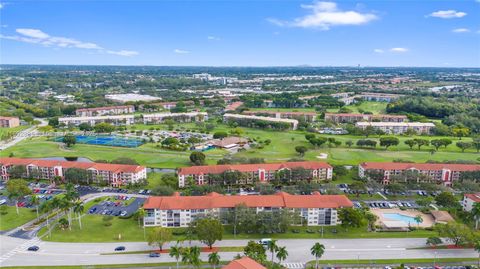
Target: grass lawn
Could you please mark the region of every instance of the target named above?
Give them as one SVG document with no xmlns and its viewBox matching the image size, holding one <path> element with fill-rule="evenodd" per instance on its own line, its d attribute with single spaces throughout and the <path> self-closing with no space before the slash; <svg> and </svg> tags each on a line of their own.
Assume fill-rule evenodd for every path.
<svg viewBox="0 0 480 269">
<path fill-rule="evenodd" d="M 19 214 L 17 215 L 15 206 L 6 206 L 7 210 L 6 209 L 7 214 L 1 215 L 0 216 L 0 231 L 9 230 L 15 228 L 28 222 L 36 218 L 36 213 L 35 209 L 24 208 L 20 207 L 19 210 Z"/>
<path fill-rule="evenodd" d="M 30 127 L 29 125 L 22 125 L 20 126 L 19 126 L 11 128 L 0 128 L 0 139 L 3 139 L 4 135 L 8 133 L 13 133 L 11 134 L 17 133 Z"/>
<path fill-rule="evenodd" d="M 386 107 L 388 103 L 386 102 L 374 102 L 366 101 L 358 104 L 354 104 L 346 106 L 343 106 L 348 109 L 349 109 L 354 113 L 360 113 L 359 110 L 368 111 L 373 113 L 374 114 L 385 114 L 386 112 Z M 333 113 L 337 113 L 339 109 L 337 108 L 333 108 L 335 109 L 327 109 L 327 112 Z"/>
<path fill-rule="evenodd" d="M 385 264 L 389 265 L 396 264 L 404 264 L 427 263 L 433 263 L 435 259 L 423 258 L 419 258 L 417 259 L 378 259 L 372 260 L 370 259 L 366 260 L 362 259 L 358 260 L 319 260 L 319 266 L 321 269 L 321 265 L 325 265 L 350 264 L 354 265 L 357 264 Z M 478 258 L 437 258 L 435 261 L 438 263 L 447 263 L 464 262 L 471 261 L 473 262 L 478 261 Z M 307 264 L 315 266 L 315 261 L 311 261 Z"/>
</svg>

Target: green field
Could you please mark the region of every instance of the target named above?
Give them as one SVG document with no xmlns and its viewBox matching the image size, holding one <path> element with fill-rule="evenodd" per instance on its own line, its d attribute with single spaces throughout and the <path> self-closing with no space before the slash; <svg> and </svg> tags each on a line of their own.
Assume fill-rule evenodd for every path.
<svg viewBox="0 0 480 269">
<path fill-rule="evenodd" d="M 385 114 L 386 112 L 386 107 L 388 103 L 386 102 L 374 102 L 366 101 L 356 104 L 349 105 L 347 106 L 343 106 L 348 109 L 349 109 L 354 113 L 360 113 L 359 110 L 360 109 L 364 111 L 372 112 L 374 114 Z M 327 109 L 327 112 L 336 113 L 339 109 L 335 108 L 333 109 Z"/>
<path fill-rule="evenodd" d="M 4 137 L 5 134 L 10 133 L 10 134 L 17 133 L 30 127 L 30 125 L 23 125 L 19 126 L 11 128 L 0 128 L 0 139 Z"/>
<path fill-rule="evenodd" d="M 24 224 L 36 218 L 36 213 L 35 209 L 23 208 L 19 208 L 19 214 L 17 215 L 15 206 L 7 206 L 6 214 L 4 214 L 0 215 L 0 231 L 3 231 L 12 229 Z"/>
</svg>

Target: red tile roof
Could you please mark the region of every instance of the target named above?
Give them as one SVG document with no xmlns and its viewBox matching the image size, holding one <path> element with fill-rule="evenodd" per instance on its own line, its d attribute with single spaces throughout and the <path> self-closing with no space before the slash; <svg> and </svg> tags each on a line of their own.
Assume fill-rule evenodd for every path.
<svg viewBox="0 0 480 269">
<path fill-rule="evenodd" d="M 221 195 L 217 193 L 211 193 L 205 196 L 161 196 L 149 197 L 144 204 L 144 209 L 160 209 L 164 210 L 185 209 L 201 209 L 224 208 L 232 208 L 237 205 L 244 204 L 248 207 L 271 207 L 304 208 L 330 208 L 349 207 L 353 206 L 352 202 L 344 195 L 320 195 L 318 192 L 311 195 L 292 195 L 284 192 L 280 192 L 272 195 Z"/>
<path fill-rule="evenodd" d="M 230 263 L 223 267 L 221 268 L 224 269 L 265 269 L 267 268 L 258 263 L 254 260 L 246 256 L 239 259 L 231 261 Z"/>
<path fill-rule="evenodd" d="M 303 168 L 308 170 L 332 168 L 330 165 L 324 162 L 306 161 L 304 162 L 295 162 L 273 163 L 249 164 L 223 165 L 200 166 L 184 167 L 178 169 L 178 175 L 188 175 L 211 174 L 220 174 L 226 171 L 230 171 L 251 172 L 258 171 L 259 169 L 263 169 L 267 171 L 275 171 L 280 170 L 286 168 L 290 169 L 295 168 Z"/>
<path fill-rule="evenodd" d="M 80 108 L 76 110 L 77 112 L 90 111 L 107 110 L 117 109 L 134 108 L 134 106 L 132 105 L 126 105 L 124 106 L 117 106 L 103 107 L 85 108 Z"/>
<path fill-rule="evenodd" d="M 405 170 L 409 169 L 426 170 L 441 170 L 446 169 L 454 171 L 475 171 L 480 170 L 480 165 L 472 164 L 458 164 L 436 163 L 407 163 L 385 162 L 367 162 L 360 164 L 364 169 L 385 170 Z"/>
<path fill-rule="evenodd" d="M 234 102 L 226 106 L 225 110 L 227 111 L 231 111 L 235 110 L 242 105 L 243 105 L 243 102 L 239 101 L 235 102 Z"/>
<path fill-rule="evenodd" d="M 94 169 L 102 171 L 108 171 L 116 173 L 124 172 L 125 173 L 135 173 L 140 171 L 144 169 L 145 167 L 137 165 L 113 164 L 102 163 L 86 162 L 67 161 L 49 160 L 29 159 L 25 158 L 0 158 L 0 164 L 4 166 L 17 165 L 34 165 L 40 167 L 49 167 L 60 166 L 66 169 L 71 168 L 90 169 Z"/>
<path fill-rule="evenodd" d="M 464 196 L 473 201 L 478 203 L 479 201 L 480 203 L 480 193 L 476 193 L 478 194 L 465 194 Z"/>
</svg>

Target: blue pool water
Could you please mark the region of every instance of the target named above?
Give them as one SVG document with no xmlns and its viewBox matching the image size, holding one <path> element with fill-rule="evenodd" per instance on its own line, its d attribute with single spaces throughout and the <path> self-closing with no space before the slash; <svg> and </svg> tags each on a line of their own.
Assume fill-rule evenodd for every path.
<svg viewBox="0 0 480 269">
<path fill-rule="evenodd" d="M 417 224 L 414 217 L 412 217 L 396 213 L 383 213 L 384 218 L 391 220 L 400 221 L 402 221 L 408 224 Z"/>
<path fill-rule="evenodd" d="M 80 144 L 104 145 L 107 146 L 130 147 L 137 147 L 145 143 L 139 139 L 130 138 L 126 138 L 114 136 L 91 136 L 78 135 L 76 138 L 76 142 Z M 53 139 L 56 142 L 62 142 L 64 137 L 57 137 Z"/>
</svg>

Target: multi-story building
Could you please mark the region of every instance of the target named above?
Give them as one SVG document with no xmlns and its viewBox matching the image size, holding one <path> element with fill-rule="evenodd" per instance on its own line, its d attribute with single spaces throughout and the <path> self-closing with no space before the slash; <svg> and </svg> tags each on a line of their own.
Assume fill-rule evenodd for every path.
<svg viewBox="0 0 480 269">
<path fill-rule="evenodd" d="M 97 116 L 75 117 L 63 117 L 58 119 L 60 124 L 70 125 L 77 126 L 83 123 L 86 123 L 92 126 L 96 125 L 96 124 L 105 122 L 106 123 L 110 123 L 117 126 L 128 125 L 134 124 L 134 115 L 130 115 L 124 114 L 126 115 L 111 115 Z"/>
<path fill-rule="evenodd" d="M 403 134 L 409 130 L 413 130 L 416 134 L 430 134 L 435 126 L 433 123 L 411 122 L 356 122 L 355 126 L 363 130 L 370 126 L 374 128 L 374 129 L 378 129 L 388 134 Z"/>
<path fill-rule="evenodd" d="M 137 165 L 111 164 L 104 163 L 86 162 L 66 161 L 46 160 L 19 158 L 0 158 L 1 176 L 2 180 L 8 180 L 10 177 L 9 172 L 12 167 L 17 166 L 21 166 L 25 167 L 25 172 L 24 177 L 27 178 L 31 177 L 39 179 L 46 179 L 51 180 L 57 177 L 64 179 L 66 171 L 71 168 L 77 168 L 88 171 L 87 172 L 88 181 L 98 183 L 105 182 L 113 187 L 118 187 L 120 186 L 138 182 L 147 178 L 147 174 L 146 167 Z"/>
<path fill-rule="evenodd" d="M 303 120 L 307 122 L 312 122 L 316 121 L 316 119 L 317 113 L 313 112 L 283 112 L 279 112 L 264 110 L 260 110 L 262 111 L 246 111 L 242 112 L 242 114 L 247 115 L 252 115 L 263 116 L 279 118 L 284 119 L 290 119 Z"/>
<path fill-rule="evenodd" d="M 148 114 L 144 114 L 143 117 L 144 124 L 152 124 L 159 123 L 163 122 L 168 119 L 172 119 L 176 121 L 177 122 L 195 122 L 208 120 L 208 113 L 204 112 L 186 112 L 184 113 L 162 113 Z"/>
<path fill-rule="evenodd" d="M 480 193 L 473 193 L 469 194 L 464 194 L 464 197 L 462 201 L 462 207 L 464 211 L 471 212 L 471 211 L 475 205 L 475 204 L 480 202 Z"/>
<path fill-rule="evenodd" d="M 331 121 L 337 123 L 353 123 L 363 121 L 371 122 L 369 121 L 390 122 L 405 122 L 409 119 L 404 115 L 397 115 L 375 114 L 377 115 L 371 114 L 347 113 L 325 113 L 325 118 L 324 116 L 325 121 Z"/>
<path fill-rule="evenodd" d="M 378 173 L 383 176 L 380 183 L 387 184 L 393 179 L 402 179 L 401 175 L 406 171 L 419 174 L 417 178 L 420 181 L 425 181 L 437 183 L 441 183 L 448 186 L 454 182 L 459 180 L 462 172 L 480 171 L 480 165 L 470 164 L 458 164 L 436 163 L 407 163 L 385 162 L 366 162 L 359 165 L 359 177 L 369 177 L 369 172 Z"/>
<path fill-rule="evenodd" d="M 17 127 L 20 125 L 20 121 L 18 117 L 12 117 L 0 116 L 0 128 L 10 128 Z"/>
<path fill-rule="evenodd" d="M 391 102 L 396 100 L 406 95 L 396 94 L 378 93 L 374 93 L 364 92 L 360 94 L 355 96 L 355 97 L 360 98 L 367 101 L 387 102 Z"/>
<path fill-rule="evenodd" d="M 293 224 L 305 223 L 309 226 L 327 226 L 340 224 L 337 215 L 337 210 L 340 208 L 353 206 L 352 202 L 344 195 L 322 195 L 316 191 L 310 195 L 291 195 L 284 192 L 280 192 L 273 195 L 221 195 L 217 193 L 211 193 L 205 196 L 181 196 L 177 193 L 173 196 L 159 196 L 149 197 L 146 201 L 143 207 L 145 211 L 144 226 L 179 227 L 186 227 L 194 220 L 206 217 L 210 217 L 217 218 L 224 221 L 226 216 L 239 205 L 244 205 L 255 213 L 264 212 L 278 212 L 281 210 L 287 210 L 302 217 L 302 221 Z"/>
<path fill-rule="evenodd" d="M 76 115 L 82 117 L 100 116 L 107 115 L 129 114 L 135 112 L 135 107 L 132 105 L 127 105 L 123 106 L 114 106 L 106 107 L 84 108 L 80 108 L 76 110 Z"/>
<path fill-rule="evenodd" d="M 256 116 L 252 115 L 232 114 L 228 114 L 228 113 L 223 115 L 224 121 L 228 122 L 229 121 L 234 121 L 238 123 L 240 124 L 238 125 L 245 125 L 244 122 L 253 121 L 259 121 L 277 123 L 284 123 L 289 125 L 291 130 L 296 130 L 298 126 L 298 120 L 292 119 L 287 119 L 270 117 Z"/>
<path fill-rule="evenodd" d="M 341 99 L 342 98 L 348 98 L 350 96 L 356 94 L 353 92 L 342 92 L 338 93 L 330 94 L 331 97 L 332 95 L 332 97 Z"/>
<path fill-rule="evenodd" d="M 274 180 L 278 172 L 282 171 L 291 173 L 299 169 L 305 169 L 308 173 L 301 180 L 311 180 L 315 181 L 328 180 L 332 179 L 333 171 L 333 167 L 324 162 L 308 161 L 303 162 L 266 163 L 254 164 L 219 165 L 183 167 L 178 169 L 177 173 L 179 181 L 179 187 L 184 187 L 191 179 L 195 185 L 202 185 L 211 183 L 209 179 L 209 175 L 222 175 L 226 172 L 240 172 L 245 176 L 237 180 L 236 184 L 251 184 L 257 182 L 266 182 Z M 285 177 L 295 177 L 295 175 L 285 175 Z"/>
<path fill-rule="evenodd" d="M 141 101 L 148 102 L 161 100 L 163 98 L 146 95 L 145 95 L 133 93 L 129 93 L 125 94 L 113 94 L 105 95 L 105 99 L 108 100 L 115 102 L 121 103 L 132 102 L 137 102 Z"/>
</svg>

